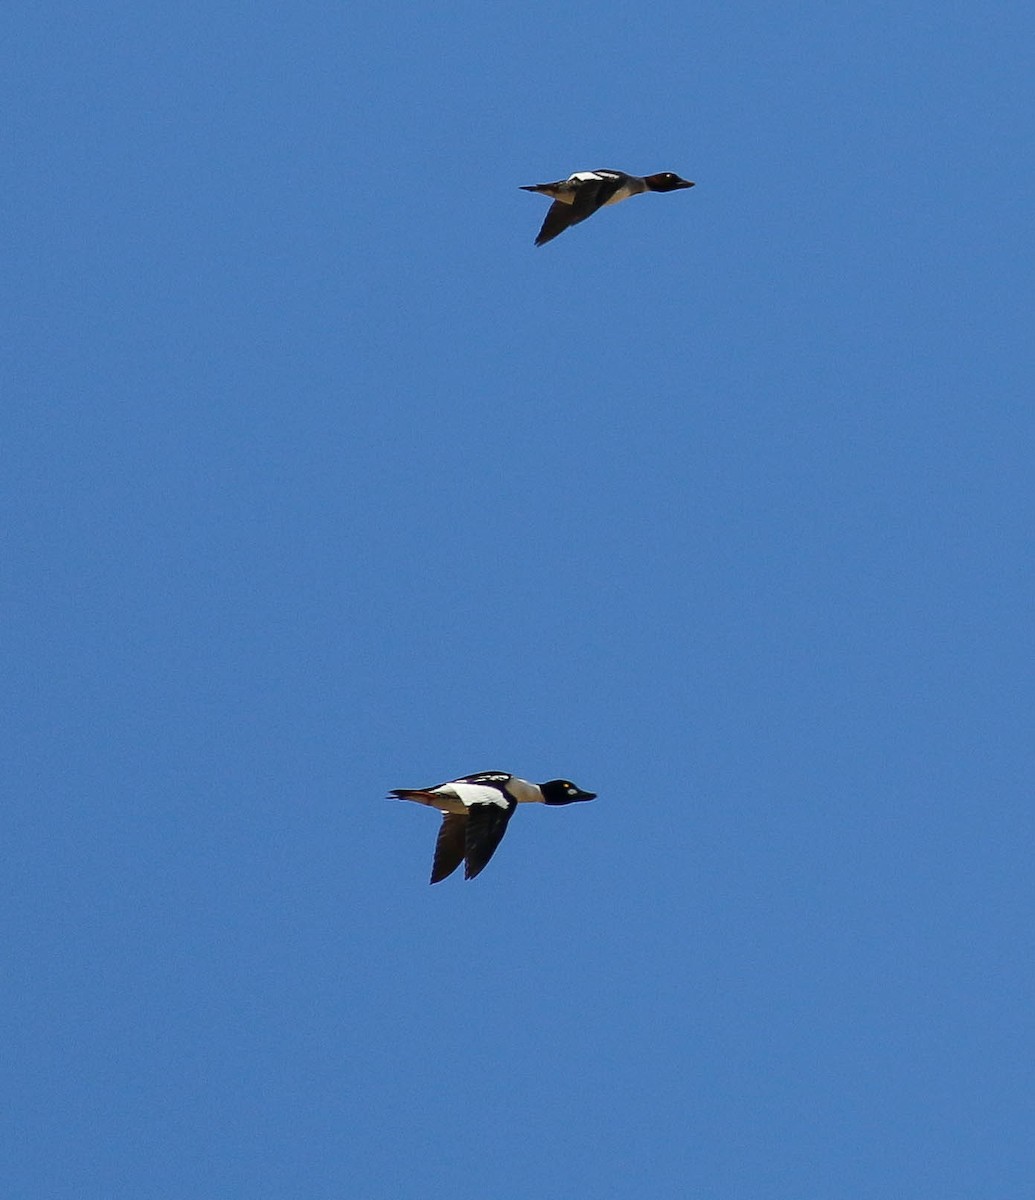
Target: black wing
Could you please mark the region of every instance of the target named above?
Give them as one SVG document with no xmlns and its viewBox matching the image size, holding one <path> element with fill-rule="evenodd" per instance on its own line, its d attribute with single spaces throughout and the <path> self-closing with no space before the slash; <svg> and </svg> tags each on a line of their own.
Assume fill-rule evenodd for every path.
<svg viewBox="0 0 1035 1200">
<path fill-rule="evenodd" d="M 628 177 L 620 173 L 607 169 L 598 169 L 595 173 L 601 177 L 598 183 L 594 186 L 593 207 L 585 216 L 591 215 L 601 206 L 607 203 L 622 186 Z M 579 205 L 579 196 L 576 196 L 575 207 Z M 584 215 L 578 219 L 585 219 Z M 584 190 L 579 188 L 580 193 Z"/>
<path fill-rule="evenodd" d="M 512 774 L 498 771 L 483 771 L 450 782 L 460 783 L 483 784 L 502 786 L 512 778 Z"/>
<path fill-rule="evenodd" d="M 436 844 L 432 873 L 430 882 L 434 884 L 446 878 L 453 873 L 463 860 L 465 855 L 466 832 L 468 821 L 468 814 L 456 814 L 446 813 L 443 817 Z"/>
<path fill-rule="evenodd" d="M 573 224 L 573 205 L 556 200 L 551 206 L 535 240 L 535 246 L 543 245 L 559 235 Z"/>
<path fill-rule="evenodd" d="M 584 221 L 610 200 L 622 185 L 622 177 L 609 175 L 598 180 L 582 183 L 575 192 L 573 201 L 569 204 L 557 201 L 550 208 L 535 242 L 536 246 L 543 245 L 574 225 Z"/>
<path fill-rule="evenodd" d="M 398 789 L 390 791 L 389 796 L 404 799 L 412 799 L 419 795 L 433 794 L 440 789 L 446 788 L 453 783 L 461 783 L 484 784 L 501 786 L 512 778 L 511 774 L 498 771 L 486 771 L 416 789 Z"/>
<path fill-rule="evenodd" d="M 481 872 L 490 860 L 501 841 L 516 805 L 512 800 L 506 808 L 495 804 L 476 804 L 470 806 L 466 820 L 465 847 L 465 879 L 473 879 Z"/>
</svg>

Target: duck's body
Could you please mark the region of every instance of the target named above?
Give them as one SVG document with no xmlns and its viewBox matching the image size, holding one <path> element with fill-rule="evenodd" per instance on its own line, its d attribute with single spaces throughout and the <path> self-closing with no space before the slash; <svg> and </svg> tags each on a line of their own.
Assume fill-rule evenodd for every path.
<svg viewBox="0 0 1035 1200">
<path fill-rule="evenodd" d="M 436 808 L 444 814 L 436 845 L 431 883 L 440 882 L 465 862 L 465 878 L 472 879 L 483 870 L 501 841 L 513 812 L 519 803 L 544 803 L 550 805 L 561 805 L 595 798 L 595 794 L 582 791 L 568 780 L 554 780 L 541 784 L 534 784 L 505 772 L 492 771 L 478 773 L 425 788 L 392 790 L 390 796 L 410 800 Z"/>
<path fill-rule="evenodd" d="M 683 179 L 671 172 L 666 172 L 640 177 L 611 169 L 575 172 L 565 180 L 537 185 L 523 185 L 522 189 L 550 197 L 554 201 L 534 243 L 539 246 L 551 240 L 571 226 L 583 221 L 603 207 L 646 192 L 666 192 L 693 187 L 695 183 Z"/>
</svg>

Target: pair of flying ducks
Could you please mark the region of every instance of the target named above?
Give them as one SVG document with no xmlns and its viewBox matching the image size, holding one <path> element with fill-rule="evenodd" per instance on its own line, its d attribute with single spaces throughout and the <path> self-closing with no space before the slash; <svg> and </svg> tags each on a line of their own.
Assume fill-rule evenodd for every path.
<svg viewBox="0 0 1035 1200">
<path fill-rule="evenodd" d="M 535 241 L 537 247 L 547 243 L 572 226 L 585 220 L 603 207 L 646 192 L 668 192 L 690 188 L 696 185 L 671 172 L 663 172 L 641 177 L 610 169 L 575 172 L 564 181 L 525 186 L 521 189 L 550 197 L 554 201 Z"/>
<path fill-rule="evenodd" d="M 594 793 L 584 791 L 568 780 L 552 780 L 538 785 L 504 772 L 491 771 L 478 773 L 425 788 L 393 790 L 389 795 L 436 808 L 444 814 L 437 839 L 431 877 L 432 885 L 450 876 L 463 862 L 466 879 L 473 879 L 483 870 L 500 844 L 517 804 L 537 802 L 555 806 L 596 799 Z M 550 197 L 553 201 L 534 244 L 540 247 L 572 226 L 582 222 L 603 207 L 646 192 L 669 192 L 694 187 L 694 183 L 669 172 L 638 177 L 614 169 L 577 172 L 562 181 L 526 186 L 526 190 Z"/>
</svg>

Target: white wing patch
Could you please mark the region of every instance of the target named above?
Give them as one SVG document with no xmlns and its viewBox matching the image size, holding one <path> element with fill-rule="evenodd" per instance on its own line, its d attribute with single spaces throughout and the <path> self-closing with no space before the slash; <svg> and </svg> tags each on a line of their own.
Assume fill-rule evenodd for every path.
<svg viewBox="0 0 1035 1200">
<path fill-rule="evenodd" d="M 508 801 L 498 788 L 488 785 L 463 782 L 455 782 L 448 785 L 448 789 L 467 806 L 474 804 L 494 804 L 504 809 L 508 808 Z"/>
</svg>

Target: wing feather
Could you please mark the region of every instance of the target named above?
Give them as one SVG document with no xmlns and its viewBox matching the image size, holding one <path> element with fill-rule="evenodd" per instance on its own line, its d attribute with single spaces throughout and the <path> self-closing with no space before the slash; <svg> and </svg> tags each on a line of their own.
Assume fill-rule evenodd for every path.
<svg viewBox="0 0 1035 1200">
<path fill-rule="evenodd" d="M 604 176 L 596 176 L 579 184 L 570 202 L 555 201 L 549 210 L 535 242 L 536 247 L 545 244 L 566 230 L 590 217 L 612 198 L 622 185 L 621 177 L 608 174 Z"/>
<path fill-rule="evenodd" d="M 441 824 L 437 839 L 430 883 L 434 884 L 446 878 L 453 873 L 464 859 L 468 818 L 466 814 L 445 813 Z"/>
<path fill-rule="evenodd" d="M 465 846 L 465 879 L 473 879 L 481 872 L 490 860 L 502 839 L 517 803 L 512 800 L 505 809 L 495 804 L 476 804 L 471 806 L 466 823 Z"/>
</svg>

